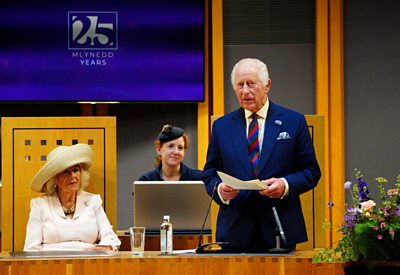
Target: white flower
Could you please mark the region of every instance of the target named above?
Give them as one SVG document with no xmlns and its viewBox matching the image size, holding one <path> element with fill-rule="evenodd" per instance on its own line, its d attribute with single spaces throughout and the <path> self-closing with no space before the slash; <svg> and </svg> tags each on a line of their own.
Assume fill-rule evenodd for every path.
<svg viewBox="0 0 400 275">
<path fill-rule="evenodd" d="M 352 184 L 352 182 L 350 181 L 346 181 L 344 184 L 344 189 L 346 190 L 350 189 L 350 188 Z"/>
<path fill-rule="evenodd" d="M 364 211 L 371 212 L 374 207 L 375 207 L 376 203 L 372 200 L 368 200 L 368 201 L 361 202 L 360 205 L 362 210 Z"/>
</svg>

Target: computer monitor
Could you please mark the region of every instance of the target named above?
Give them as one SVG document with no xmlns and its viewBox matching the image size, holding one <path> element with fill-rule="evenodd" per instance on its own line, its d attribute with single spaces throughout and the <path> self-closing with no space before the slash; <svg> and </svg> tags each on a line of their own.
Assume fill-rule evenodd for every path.
<svg viewBox="0 0 400 275">
<path fill-rule="evenodd" d="M 133 187 L 134 226 L 146 226 L 146 233 L 159 232 L 164 215 L 169 215 L 172 224 L 174 232 L 191 233 L 199 233 L 202 227 L 211 198 L 207 195 L 203 181 L 134 181 Z M 204 228 L 207 232 L 211 230 L 211 219 L 209 214 Z"/>
</svg>

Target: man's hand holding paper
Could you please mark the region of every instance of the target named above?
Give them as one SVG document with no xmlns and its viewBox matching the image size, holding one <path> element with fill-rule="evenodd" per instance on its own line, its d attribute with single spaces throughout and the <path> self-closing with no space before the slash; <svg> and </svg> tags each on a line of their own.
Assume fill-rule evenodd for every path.
<svg viewBox="0 0 400 275">
<path fill-rule="evenodd" d="M 244 181 L 240 180 L 222 172 L 218 171 L 218 174 L 222 181 L 222 183 L 218 190 L 220 194 L 224 200 L 228 201 L 236 197 L 240 190 L 259 190 L 259 193 L 270 198 L 281 198 L 285 191 L 285 185 L 284 181 L 280 178 L 273 178 L 261 181 L 257 179 L 252 180 L 248 181 Z"/>
<path fill-rule="evenodd" d="M 283 195 L 285 191 L 285 184 L 282 178 L 272 178 L 267 180 L 261 181 L 269 187 L 259 191 L 260 195 L 264 195 L 270 198 L 282 198 Z"/>
<path fill-rule="evenodd" d="M 262 190 L 269 187 L 268 186 L 268 185 L 261 181 L 257 179 L 247 181 L 243 181 L 239 179 L 233 177 L 229 175 L 219 171 L 217 171 L 218 174 L 224 184 L 229 186 L 233 188 L 233 189 L 242 190 Z"/>
<path fill-rule="evenodd" d="M 235 198 L 238 194 L 240 190 L 236 189 L 233 188 L 223 183 L 221 183 L 218 188 L 219 188 L 219 194 L 225 202 L 227 202 Z"/>
</svg>

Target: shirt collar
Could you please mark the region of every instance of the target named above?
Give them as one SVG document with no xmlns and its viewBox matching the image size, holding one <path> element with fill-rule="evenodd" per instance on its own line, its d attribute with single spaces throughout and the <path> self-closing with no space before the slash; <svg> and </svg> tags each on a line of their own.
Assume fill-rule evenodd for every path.
<svg viewBox="0 0 400 275">
<path fill-rule="evenodd" d="M 266 119 L 268 110 L 269 108 L 269 100 L 268 97 L 266 102 L 260 110 L 258 110 L 256 114 L 261 118 Z M 252 112 L 246 109 L 245 110 L 245 117 L 248 118 L 253 114 Z"/>
</svg>

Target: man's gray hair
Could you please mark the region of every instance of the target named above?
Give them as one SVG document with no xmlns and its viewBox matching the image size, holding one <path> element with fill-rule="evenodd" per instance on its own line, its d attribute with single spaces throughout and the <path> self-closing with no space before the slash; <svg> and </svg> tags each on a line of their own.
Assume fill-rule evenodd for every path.
<svg viewBox="0 0 400 275">
<path fill-rule="evenodd" d="M 268 81 L 270 80 L 267 66 L 265 63 L 258 59 L 252 58 L 244 58 L 237 62 L 234 66 L 232 70 L 231 77 L 231 83 L 234 89 L 235 87 L 235 76 L 238 65 L 245 63 L 250 63 L 254 65 L 254 66 L 258 68 L 258 75 L 259 79 L 263 82 L 264 85 L 267 85 Z"/>
</svg>

